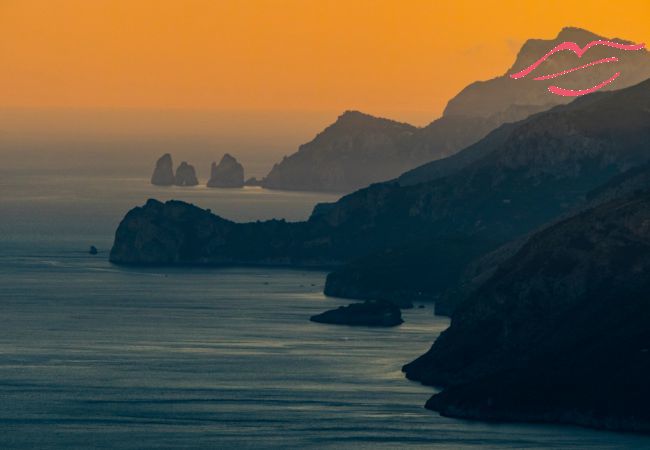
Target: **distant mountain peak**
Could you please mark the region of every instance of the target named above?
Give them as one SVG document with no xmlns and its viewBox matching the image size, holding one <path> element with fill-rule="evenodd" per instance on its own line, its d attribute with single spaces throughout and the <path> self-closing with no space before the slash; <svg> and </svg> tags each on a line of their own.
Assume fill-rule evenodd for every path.
<svg viewBox="0 0 650 450">
<path fill-rule="evenodd" d="M 351 118 L 374 117 L 370 115 L 362 112 L 358 110 L 345 110 L 339 117 L 339 119 L 349 119 Z"/>
<path fill-rule="evenodd" d="M 486 117 L 491 117 L 497 114 L 507 114 L 511 122 L 525 117 L 530 113 L 530 108 L 523 110 L 523 114 L 508 114 L 513 105 L 524 105 L 546 109 L 554 105 L 569 103 L 574 98 L 553 95 L 548 92 L 549 82 L 541 82 L 533 77 L 526 77 L 513 81 L 508 75 L 521 71 L 537 61 L 557 45 L 566 42 L 573 42 L 582 47 L 593 41 L 608 40 L 630 44 L 629 40 L 601 36 L 583 28 L 568 26 L 561 29 L 555 37 L 548 39 L 528 39 L 522 45 L 512 66 L 502 75 L 489 80 L 475 82 L 469 85 L 448 102 L 444 115 L 472 115 Z M 622 76 L 603 90 L 614 90 L 634 85 L 650 77 L 650 58 L 647 51 L 629 51 L 617 50 L 602 46 L 595 46 L 583 55 L 577 55 L 570 51 L 560 51 L 544 62 L 537 70 L 540 75 L 558 73 L 572 69 L 582 60 L 586 63 L 614 56 L 618 58 L 615 67 L 605 64 L 583 71 L 567 72 L 562 78 L 557 80 L 559 86 L 566 89 L 579 90 L 593 86 L 612 76 L 613 72 L 620 71 Z"/>
<path fill-rule="evenodd" d="M 582 28 L 576 27 L 568 26 L 561 29 L 556 38 L 557 40 L 564 41 L 573 41 L 579 44 L 583 45 L 594 40 L 604 39 L 603 37 L 596 34 L 588 30 Z"/>
<path fill-rule="evenodd" d="M 571 26 L 562 28 L 555 38 L 549 39 L 529 39 L 525 41 L 517 55 L 515 62 L 509 72 L 516 68 L 523 67 L 528 65 L 542 56 L 545 52 L 550 50 L 554 46 L 563 42 L 574 42 L 579 45 L 583 46 L 595 40 L 603 40 L 608 39 L 590 31 L 580 28 Z"/>
<path fill-rule="evenodd" d="M 375 121 L 380 118 L 362 112 L 357 110 L 347 110 L 338 117 L 336 123 L 359 123 Z"/>
<path fill-rule="evenodd" d="M 385 118 L 378 117 L 355 110 L 347 110 L 339 116 L 334 124 L 329 127 L 334 129 L 343 128 L 347 129 L 350 128 L 375 128 L 388 126 L 393 127 L 397 126 L 409 130 L 416 130 L 415 126 Z"/>
</svg>

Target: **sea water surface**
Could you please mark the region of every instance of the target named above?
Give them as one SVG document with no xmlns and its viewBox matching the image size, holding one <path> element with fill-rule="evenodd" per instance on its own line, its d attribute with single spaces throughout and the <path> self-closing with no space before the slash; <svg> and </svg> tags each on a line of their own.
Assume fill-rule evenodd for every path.
<svg viewBox="0 0 650 450">
<path fill-rule="evenodd" d="M 335 326 L 308 322 L 308 316 L 347 302 L 322 296 L 325 272 L 262 268 L 125 268 L 111 265 L 106 259 L 115 228 L 126 211 L 150 198 L 187 200 L 237 221 L 281 217 L 293 220 L 305 219 L 316 202 L 335 200 L 337 196 L 255 189 L 155 188 L 146 179 L 52 174 L 4 174 L 0 183 L 0 448 L 393 448 L 397 447 L 503 449 L 545 448 L 574 449 L 650 448 L 650 437 L 604 432 L 566 426 L 491 424 L 450 419 L 424 409 L 423 403 L 435 390 L 404 379 L 399 367 L 424 352 L 449 321 L 432 315 L 432 307 L 404 311 L 405 324 L 391 329 Z M 101 250 L 95 257 L 86 252 L 91 244 Z"/>
</svg>

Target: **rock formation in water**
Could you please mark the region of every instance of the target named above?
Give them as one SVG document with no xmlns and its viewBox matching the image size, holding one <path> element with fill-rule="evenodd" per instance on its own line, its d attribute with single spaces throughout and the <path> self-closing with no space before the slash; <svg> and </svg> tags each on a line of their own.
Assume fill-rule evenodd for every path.
<svg viewBox="0 0 650 450">
<path fill-rule="evenodd" d="M 650 431 L 650 390 L 647 381 L 650 377 L 650 204 L 649 185 L 645 191 L 608 201 L 536 233 L 473 292 L 454 312 L 450 327 L 440 335 L 429 352 L 403 368 L 409 379 L 446 388 L 427 402 L 427 407 L 449 416 L 484 420 L 558 422 L 615 430 Z"/>
<path fill-rule="evenodd" d="M 183 160 L 178 167 L 174 179 L 174 184 L 177 186 L 195 186 L 199 184 L 196 175 L 194 167 Z"/>
<path fill-rule="evenodd" d="M 211 166 L 211 175 L 207 185 L 208 187 L 229 188 L 240 188 L 244 186 L 244 167 L 233 157 L 230 154 L 226 153 L 222 158 L 218 165 L 214 161 Z"/>
<path fill-rule="evenodd" d="M 155 185 L 164 186 L 170 186 L 174 184 L 174 178 L 172 156 L 168 153 L 166 153 L 157 160 L 155 168 L 151 178 L 151 184 Z"/>
<path fill-rule="evenodd" d="M 583 45 L 595 40 L 606 39 L 588 31 L 575 28 L 565 28 L 552 40 L 531 39 L 524 43 L 512 67 L 501 76 L 490 80 L 473 82 L 449 101 L 442 117 L 423 128 L 419 128 L 353 111 L 346 112 L 314 139 L 274 166 L 262 183 L 264 187 L 272 189 L 349 192 L 377 182 L 388 180 L 422 164 L 448 156 L 476 142 L 492 130 L 505 123 L 520 120 L 532 114 L 549 109 L 553 106 L 570 102 L 572 98 L 553 95 L 547 91 L 548 82 L 536 80 L 531 77 L 514 80 L 509 75 L 523 69 L 561 42 L 570 41 Z M 605 89 L 618 89 L 636 84 L 650 76 L 650 57 L 647 51 L 615 51 L 618 60 L 616 69 L 622 75 Z M 612 76 L 611 65 L 603 64 L 562 76 L 562 86 L 570 89 L 590 87 Z M 543 64 L 548 73 L 561 71 L 575 66 L 577 58 L 572 52 L 560 52 Z M 589 61 L 612 56 L 613 49 L 597 45 L 589 50 Z M 418 177 L 409 177 L 415 183 L 427 173 L 421 170 Z"/>
<path fill-rule="evenodd" d="M 92 244 L 89 248 L 88 253 L 92 255 L 97 255 L 98 253 L 98 249 L 93 245 Z"/>
<path fill-rule="evenodd" d="M 342 306 L 311 317 L 311 321 L 321 323 L 343 325 L 370 326 L 377 326 L 390 327 L 399 325 L 403 322 L 400 309 L 392 303 L 384 301 L 368 301 L 361 303 L 354 303 L 347 306 Z"/>
<path fill-rule="evenodd" d="M 245 186 L 253 186 L 255 187 L 262 186 L 262 182 L 255 177 L 249 177 L 244 183 Z"/>
</svg>

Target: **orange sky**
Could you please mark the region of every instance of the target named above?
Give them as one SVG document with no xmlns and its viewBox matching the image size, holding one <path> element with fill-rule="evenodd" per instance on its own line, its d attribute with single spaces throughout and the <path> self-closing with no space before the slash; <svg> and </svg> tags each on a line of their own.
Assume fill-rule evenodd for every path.
<svg viewBox="0 0 650 450">
<path fill-rule="evenodd" d="M 0 0 L 0 107 L 115 107 L 204 109 L 341 111 L 347 109 L 359 109 L 373 114 L 423 124 L 439 115 L 447 100 L 470 81 L 498 76 L 509 67 L 519 46 L 528 37 L 552 38 L 565 25 L 581 26 L 608 37 L 622 37 L 638 42 L 650 43 L 650 0 L 602 1 L 508 1 L 328 0 Z"/>
</svg>

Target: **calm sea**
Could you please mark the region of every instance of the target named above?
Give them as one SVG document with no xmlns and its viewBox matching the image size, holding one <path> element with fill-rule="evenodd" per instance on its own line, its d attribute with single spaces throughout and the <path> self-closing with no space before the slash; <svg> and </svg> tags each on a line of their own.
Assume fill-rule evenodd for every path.
<svg viewBox="0 0 650 450">
<path fill-rule="evenodd" d="M 209 190 L 205 188 L 153 188 L 146 179 L 47 173 L 0 174 L 0 179 L 0 448 L 9 448 L 305 448 L 390 448 L 403 447 L 504 449 L 545 448 L 572 449 L 650 448 L 650 437 L 594 431 L 575 427 L 491 424 L 446 419 L 421 407 L 434 390 L 406 380 L 400 372 L 401 365 L 426 351 L 438 333 L 448 325 L 448 320 L 433 316 L 431 307 L 405 311 L 405 325 L 389 329 L 338 327 L 308 322 L 309 316 L 345 302 L 322 296 L 324 272 L 257 268 L 202 269 L 138 269 L 113 266 L 106 261 L 115 228 L 126 211 L 150 198 L 187 200 L 236 221 L 280 217 L 292 220 L 305 219 L 316 202 L 335 200 L 335 196 L 260 190 Z M 91 244 L 101 251 L 94 257 L 86 252 Z"/>
</svg>

